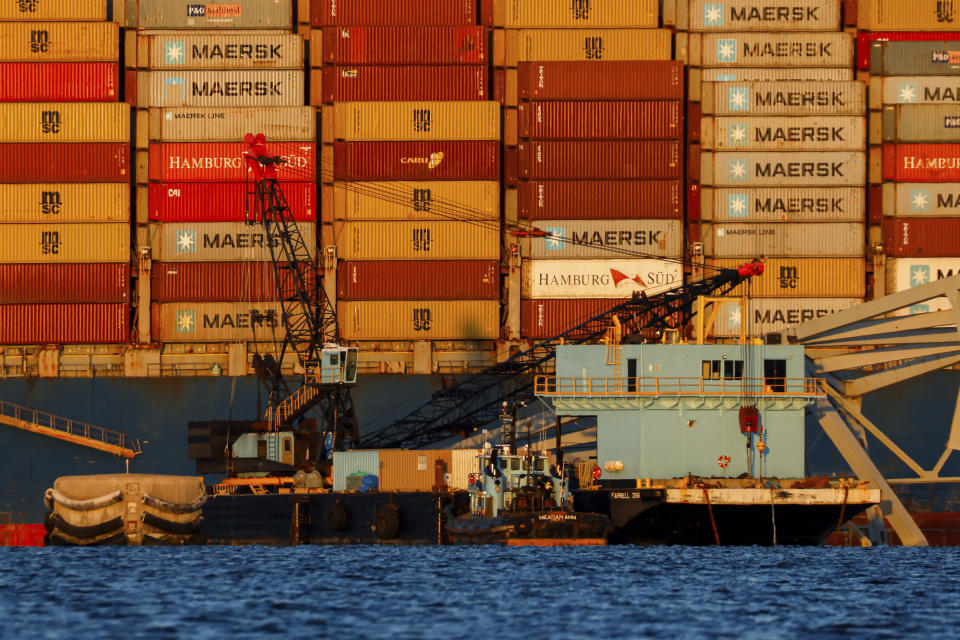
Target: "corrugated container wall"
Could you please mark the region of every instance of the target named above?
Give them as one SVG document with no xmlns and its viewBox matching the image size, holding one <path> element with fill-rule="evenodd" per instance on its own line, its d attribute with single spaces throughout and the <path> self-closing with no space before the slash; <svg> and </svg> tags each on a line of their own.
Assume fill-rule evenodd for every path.
<svg viewBox="0 0 960 640">
<path fill-rule="evenodd" d="M 373 475 L 379 478 L 380 468 L 379 450 L 359 450 L 355 451 L 333 451 L 333 491 L 347 491 L 347 478 L 353 475 Z"/>
<path fill-rule="evenodd" d="M 882 104 L 953 104 L 960 103 L 960 91 L 957 87 L 957 79 L 949 76 L 944 77 L 930 76 L 909 76 L 905 77 L 871 77 L 870 92 L 870 108 L 875 109 L 880 109 Z"/>
<path fill-rule="evenodd" d="M 322 211 L 326 220 L 449 220 L 451 216 L 468 217 L 473 220 L 499 220 L 500 183 L 491 181 L 406 181 L 402 182 L 336 182 L 331 187 L 324 186 L 325 192 L 332 203 L 325 201 Z"/>
<path fill-rule="evenodd" d="M 747 149 L 761 151 L 777 151 L 819 149 L 828 150 L 862 150 L 866 143 L 866 121 L 864 116 L 789 116 L 785 117 L 767 116 L 754 117 L 736 116 L 722 117 L 708 116 L 701 119 L 701 142 L 704 148 L 719 150 Z"/>
<path fill-rule="evenodd" d="M 960 104 L 935 105 L 931 104 L 904 104 L 902 105 L 885 105 L 883 109 L 881 137 L 884 142 L 892 141 L 901 142 L 960 142 Z M 872 142 L 878 143 L 875 130 L 871 132 Z"/>
<path fill-rule="evenodd" d="M 720 68 L 690 69 L 691 76 L 690 87 L 692 92 L 697 85 L 693 77 L 698 76 L 704 82 L 727 82 L 731 81 L 746 82 L 840 82 L 854 81 L 854 72 L 852 68 L 836 67 L 819 68 L 815 67 L 742 67 L 729 66 Z"/>
<path fill-rule="evenodd" d="M 63 184 L 57 183 L 42 183 L 38 184 L 0 184 L 0 223 L 18 223 L 37 222 L 50 223 L 95 222 L 126 222 L 130 220 L 130 185 L 123 183 Z"/>
<path fill-rule="evenodd" d="M 500 232 L 498 224 L 487 224 L 483 225 L 460 221 L 380 221 L 374 222 L 337 222 L 333 228 L 338 250 L 338 257 L 345 260 L 409 260 L 452 259 L 477 260 L 500 259 Z"/>
<path fill-rule="evenodd" d="M 335 102 L 356 101 L 477 100 L 482 101 L 490 99 L 489 70 L 484 66 L 365 66 L 353 67 L 329 65 L 311 72 L 311 103 L 316 104 Z"/>
<path fill-rule="evenodd" d="M 682 282 L 682 266 L 680 260 L 669 261 L 665 260 L 619 258 L 602 260 L 527 260 L 522 265 L 522 297 L 530 298 L 628 298 L 635 292 L 644 292 L 648 295 L 654 295 L 679 286 Z"/>
<path fill-rule="evenodd" d="M 442 102 L 426 101 L 422 102 L 339 102 L 329 108 L 324 109 L 322 126 L 325 140 L 368 141 L 466 140 L 500 140 L 500 106 L 493 102 Z"/>
<path fill-rule="evenodd" d="M 125 143 L 2 143 L 0 147 L 0 157 L 17 158 L 16 162 L 0 163 L 0 183 L 70 182 L 127 182 L 129 178 L 129 145 Z"/>
<path fill-rule="evenodd" d="M 708 82 L 702 85 L 701 105 L 703 114 L 732 115 L 821 115 L 862 114 L 866 111 L 865 85 L 861 82 L 744 82 Z"/>
<path fill-rule="evenodd" d="M 138 120 L 137 128 L 146 130 L 149 142 L 208 141 L 240 141 L 247 132 L 263 133 L 268 141 L 313 141 L 316 137 L 316 126 L 315 110 L 309 106 L 298 107 L 266 107 L 253 109 L 246 107 L 215 107 L 159 108 L 149 109 L 146 124 Z M 143 134 L 138 130 L 138 139 Z"/>
<path fill-rule="evenodd" d="M 451 452 L 451 465 L 450 478 L 448 485 L 451 489 L 462 490 L 466 490 L 468 486 L 470 474 L 480 472 L 483 465 L 481 449 L 453 449 Z"/>
<path fill-rule="evenodd" d="M 30 2 L 13 2 L 0 5 L 0 21 L 105 21 L 112 19 L 107 10 L 110 5 L 102 0 L 65 0 L 61 1 L 37 0 Z"/>
<path fill-rule="evenodd" d="M 5 304 L 78 303 L 119 303 L 128 302 L 130 297 L 130 263 L 95 263 L 91 264 L 0 264 L 0 300 Z"/>
<path fill-rule="evenodd" d="M 836 258 L 829 260 L 814 258 L 770 258 L 765 260 L 765 272 L 760 276 L 755 276 L 750 279 L 752 295 L 762 297 L 783 297 L 798 298 L 821 297 L 862 298 L 865 294 L 865 262 L 863 258 Z M 708 259 L 707 266 L 717 268 L 735 268 L 749 262 L 749 258 Z M 745 285 L 740 285 L 731 291 L 729 295 L 739 295 Z"/>
<path fill-rule="evenodd" d="M 245 181 L 247 171 L 242 157 L 245 150 L 242 142 L 232 143 L 162 143 L 149 145 L 149 180 L 173 182 Z M 282 143 L 269 142 L 267 151 L 285 158 L 285 163 L 276 167 L 280 181 L 313 181 L 317 178 L 315 143 L 300 142 Z"/>
<path fill-rule="evenodd" d="M 727 0 L 721 4 L 710 0 L 689 0 L 689 31 L 837 31 L 841 29 L 841 4 L 839 0 L 802 0 L 789 5 L 760 5 L 754 0 Z M 686 4 L 688 0 L 678 0 L 679 3 Z"/>
<path fill-rule="evenodd" d="M 556 181 L 521 181 L 518 190 L 518 208 L 520 217 L 533 220 L 567 219 L 682 218 L 680 201 L 681 184 L 679 180 L 640 181 L 632 180 Z"/>
<path fill-rule="evenodd" d="M 304 104 L 304 72 L 296 70 L 243 70 L 185 71 L 138 71 L 136 77 L 136 104 L 141 107 L 179 107 L 183 106 L 206 107 L 253 107 L 300 106 Z"/>
<path fill-rule="evenodd" d="M 865 226 L 861 223 L 814 222 L 810 223 L 708 223 L 703 225 L 701 232 L 705 254 L 714 257 L 758 256 L 781 257 L 809 257 L 814 256 L 847 257 L 863 256 L 865 249 Z"/>
<path fill-rule="evenodd" d="M 886 286 L 888 294 L 897 292 L 960 274 L 960 258 L 930 258 L 918 259 L 892 258 L 886 261 Z M 893 314 L 898 316 L 933 311 L 941 311 L 952 310 L 952 305 L 944 295 L 898 311 Z"/>
<path fill-rule="evenodd" d="M 493 340 L 500 336 L 499 317 L 499 304 L 496 300 L 428 301 L 342 301 L 338 303 L 338 320 L 343 338 L 349 340 Z"/>
<path fill-rule="evenodd" d="M 418 450 L 384 449 L 379 451 L 380 472 L 379 489 L 383 491 L 432 491 L 436 486 L 439 490 L 437 479 L 442 485 L 444 476 L 451 468 L 451 450 Z M 436 469 L 439 463 L 440 469 Z"/>
<path fill-rule="evenodd" d="M 127 262 L 130 258 L 130 232 L 128 224 L 106 223 L 80 223 L 76 224 L 13 224 L 3 225 L 4 243 L 0 244 L 0 262 L 15 263 L 66 263 Z"/>
<path fill-rule="evenodd" d="M 209 68 L 221 70 L 234 68 L 281 69 L 302 69 L 304 60 L 304 42 L 301 35 L 264 33 L 260 34 L 196 35 L 175 31 L 169 35 L 144 35 L 137 38 L 137 52 L 138 66 L 153 69 L 180 69 Z"/>
<path fill-rule="evenodd" d="M 151 329 L 153 341 L 162 342 L 211 342 L 244 341 L 265 342 L 283 339 L 284 331 L 280 302 L 250 301 L 246 302 L 190 302 L 152 303 L 151 308 Z"/>
<path fill-rule="evenodd" d="M 151 299 L 155 302 L 178 302 L 189 301 L 220 302 L 277 300 L 277 289 L 272 262 L 194 262 L 166 263 L 157 261 L 151 264 Z"/>
<path fill-rule="evenodd" d="M 925 256 L 948 257 L 960 257 L 960 217 L 928 218 L 908 218 L 902 219 L 885 217 L 882 224 L 885 250 L 888 255 L 894 257 L 921 257 Z"/>
<path fill-rule="evenodd" d="M 130 107 L 124 103 L 77 103 L 46 102 L 42 103 L 20 103 L 0 104 L 0 140 L 8 142 L 128 142 L 130 138 Z"/>
<path fill-rule="evenodd" d="M 862 303 L 861 298 L 765 298 L 767 299 L 750 299 L 746 315 L 737 302 L 731 301 L 720 302 L 712 334 L 717 337 L 736 337 L 740 335 L 741 324 L 746 322 L 747 336 L 761 336 L 813 320 Z"/>
<path fill-rule="evenodd" d="M 50 343 L 57 344 L 86 343 L 128 343 L 130 339 L 129 319 L 130 307 L 125 303 L 112 304 L 0 304 L 0 344 L 10 344 L 25 345 Z"/>
<path fill-rule="evenodd" d="M 860 31 L 857 35 L 856 68 L 860 70 L 869 70 L 870 64 L 870 53 L 873 42 L 880 41 L 919 41 L 942 40 L 960 40 L 960 31 L 955 30 L 946 32 L 926 31 L 907 31 L 903 32 L 885 31 Z"/>
<path fill-rule="evenodd" d="M 682 101 L 608 101 L 598 102 L 576 101 L 522 102 L 518 108 L 518 133 L 521 138 L 598 140 L 625 139 L 679 139 L 683 137 Z"/>
<path fill-rule="evenodd" d="M 40 24 L 28 22 L 0 22 L 0 61 L 59 62 L 71 62 L 114 61 L 118 59 L 119 49 L 119 30 L 117 24 L 110 22 L 49 22 Z"/>
<path fill-rule="evenodd" d="M 953 182 L 960 181 L 960 144 L 883 144 L 883 179 L 900 182 Z"/>
<path fill-rule="evenodd" d="M 292 0 L 231 0 L 231 4 L 198 4 L 193 0 L 138 0 L 138 29 L 257 29 L 261 30 L 272 29 L 290 30 L 292 24 Z"/>
<path fill-rule="evenodd" d="M 458 299 L 499 299 L 499 260 L 481 261 L 457 260 L 358 261 L 340 262 L 337 269 L 337 299 L 348 300 L 431 299 L 437 300 Z"/>
<path fill-rule="evenodd" d="M 821 32 L 808 33 L 796 32 L 774 33 L 690 34 L 689 62 L 690 66 L 719 67 L 851 67 L 854 59 L 854 40 L 852 34 Z"/>
<path fill-rule="evenodd" d="M 91 63 L 0 63 L 0 101 L 8 102 L 65 101 L 116 101 L 119 96 L 119 68 L 117 63 L 89 62 Z"/>
<path fill-rule="evenodd" d="M 526 338 L 536 339 L 543 338 L 551 338 L 580 323 L 596 316 L 621 303 L 622 299 L 522 299 L 521 304 L 521 335 Z"/>
<path fill-rule="evenodd" d="M 911 42 L 907 41 L 881 42 L 877 41 L 871 44 L 869 72 L 874 75 L 901 76 L 923 75 L 954 76 L 960 74 L 960 53 L 957 42 L 941 41 L 929 41 Z"/>
<path fill-rule="evenodd" d="M 489 60 L 487 28 L 480 26 L 403 26 L 385 27 L 367 26 L 323 27 L 320 47 L 312 43 L 310 48 L 311 66 L 318 67 L 323 63 L 344 65 L 439 64 L 484 64 Z"/>
<path fill-rule="evenodd" d="M 672 56 L 672 33 L 666 29 L 519 29 L 494 32 L 494 65 L 514 67 L 520 62 L 547 60 L 556 61 L 568 61 L 587 60 L 591 61 L 642 60 L 670 60 Z M 497 37 L 503 33 L 504 60 L 499 60 L 498 43 Z"/>
<path fill-rule="evenodd" d="M 673 61 L 604 61 L 604 65 L 595 65 L 592 61 L 540 62 L 520 62 L 517 71 L 517 81 L 519 97 L 525 100 L 682 100 L 684 96 L 684 76 L 682 63 Z"/>
<path fill-rule="evenodd" d="M 530 258 L 611 258 L 615 252 L 633 253 L 647 257 L 681 257 L 683 252 L 683 223 L 679 220 L 644 220 L 627 219 L 601 221 L 579 220 L 543 220 L 536 226 L 552 235 L 544 238 L 533 237 L 530 241 Z"/>
<path fill-rule="evenodd" d="M 584 179 L 622 178 L 627 179 L 669 179 L 682 177 L 681 143 L 677 141 L 617 141 L 611 142 L 543 141 L 531 141 L 518 145 L 519 177 L 533 179 Z"/>
<path fill-rule="evenodd" d="M 168 183 L 149 183 L 147 203 L 139 203 L 141 213 L 146 206 L 150 220 L 160 222 L 246 222 L 246 185 L 242 183 Z M 283 184 L 282 188 L 290 209 L 292 219 L 299 222 L 316 222 L 316 188 L 313 182 L 291 182 Z"/>
<path fill-rule="evenodd" d="M 494 141 L 437 141 L 431 142 L 339 142 L 334 145 L 333 173 L 336 180 L 368 181 L 389 180 L 498 180 L 500 176 L 500 144 Z"/>
<path fill-rule="evenodd" d="M 746 185 L 753 186 L 856 186 L 864 184 L 866 179 L 866 169 L 865 154 L 861 152 L 799 152 L 704 152 L 701 156 L 701 178 L 703 183 L 726 186 Z"/>
<path fill-rule="evenodd" d="M 150 233 L 154 259 L 164 262 L 205 261 L 215 262 L 234 261 L 272 261 L 268 239 L 262 227 L 248 225 L 242 222 L 224 222 L 220 223 L 169 223 L 150 226 Z M 307 252 L 313 257 L 316 253 L 316 231 L 314 223 L 303 222 L 298 224 Z M 277 238 L 275 246 L 280 246 Z"/>
<path fill-rule="evenodd" d="M 728 222 L 746 221 L 757 222 L 819 222 L 832 221 L 863 222 L 865 207 L 864 189 L 856 187 L 826 187 L 813 191 L 807 188 L 703 188 L 701 195 L 701 219 L 708 221 L 712 220 Z"/>
<path fill-rule="evenodd" d="M 375 3 L 371 3 L 366 0 L 310 0 L 310 21 L 313 26 L 391 25 L 472 25 L 477 23 L 478 13 L 478 5 L 476 0 L 434 0 L 427 2 L 423 0 L 379 0 Z"/>
<path fill-rule="evenodd" d="M 931 216 L 935 217 L 960 215 L 960 187 L 955 183 L 932 184 L 928 183 L 884 183 L 882 189 L 883 214 L 890 216 Z"/>
<path fill-rule="evenodd" d="M 895 31 L 953 31 L 957 29 L 957 22 L 960 17 L 953 2 L 945 2 L 941 0 L 915 0 L 911 2 L 900 0 L 857 0 L 857 24 L 860 29 L 872 31 L 886 30 Z"/>
<path fill-rule="evenodd" d="M 546 2 L 542 0 L 499 0 L 493 3 L 493 20 L 495 25 L 511 28 L 577 27 L 654 28 L 659 27 L 659 0 L 634 0 L 630 2 L 623 2 L 619 0 L 593 0 L 587 3 L 575 2 Z"/>
</svg>

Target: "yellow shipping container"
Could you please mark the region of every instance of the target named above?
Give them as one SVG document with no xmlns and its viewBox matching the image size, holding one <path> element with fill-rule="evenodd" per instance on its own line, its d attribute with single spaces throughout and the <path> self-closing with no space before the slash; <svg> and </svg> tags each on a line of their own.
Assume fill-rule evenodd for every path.
<svg viewBox="0 0 960 640">
<path fill-rule="evenodd" d="M 862 298 L 865 294 L 865 260 L 861 258 L 769 258 L 764 261 L 765 268 L 763 275 L 751 277 L 751 295 L 759 297 L 835 297 Z M 751 261 L 751 258 L 730 258 L 728 259 L 707 259 L 708 266 L 720 268 L 735 268 Z M 743 284 L 734 289 L 731 295 L 740 295 Z"/>
<path fill-rule="evenodd" d="M 336 140 L 358 141 L 500 140 L 500 104 L 493 102 L 468 101 L 464 102 L 341 102 L 323 109 L 322 126 L 324 143 Z"/>
<path fill-rule="evenodd" d="M 0 61 L 58 62 L 93 61 L 115 61 L 119 59 L 119 29 L 117 24 L 110 22 L 56 22 L 44 23 L 22 22 L 0 22 Z"/>
<path fill-rule="evenodd" d="M 500 186 L 498 182 L 484 181 L 426 181 L 422 182 L 338 182 L 323 187 L 323 201 L 321 211 L 325 222 L 336 220 L 448 220 L 452 217 L 459 219 L 469 218 L 473 220 L 499 220 L 499 208 Z"/>
<path fill-rule="evenodd" d="M 593 60 L 597 61 L 638 60 L 670 60 L 672 56 L 672 33 L 666 29 L 509 29 L 494 31 L 494 62 L 496 66 L 516 67 L 518 62 L 543 60 L 562 61 Z"/>
<path fill-rule="evenodd" d="M 499 303 L 494 300 L 465 300 L 461 301 L 362 301 L 342 302 L 338 303 L 338 319 L 342 336 L 347 340 L 464 340 L 495 339 L 499 337 Z"/>
<path fill-rule="evenodd" d="M 960 8 L 955 1 L 932 0 L 859 0 L 857 7 L 857 25 L 860 30 L 919 31 L 957 31 L 960 23 Z"/>
<path fill-rule="evenodd" d="M 454 259 L 471 260 L 499 258 L 500 232 L 499 225 L 491 222 L 480 225 L 466 222 L 454 221 L 389 221 L 385 222 L 335 222 L 334 235 L 339 258 L 345 260 L 409 260 Z"/>
<path fill-rule="evenodd" d="M 71 184 L 67 183 L 49 184 L 0 184 L 0 223 L 68 223 L 129 222 L 130 216 L 129 185 L 120 183 Z"/>
<path fill-rule="evenodd" d="M 87 263 L 126 262 L 130 260 L 130 228 L 128 224 L 105 223 L 83 223 L 79 224 L 12 224 L 3 226 L 4 242 L 0 247 L 0 263 Z"/>
<path fill-rule="evenodd" d="M 655 28 L 659 26 L 659 0 L 592 0 L 588 2 L 572 2 L 568 0 L 494 0 L 494 25 L 499 26 L 529 28 L 527 27 L 608 27 Z"/>
<path fill-rule="evenodd" d="M 57 102 L 53 103 L 0 103 L 0 140 L 7 142 L 65 142 L 128 142 L 130 138 L 130 107 L 125 103 L 108 103 Z"/>
<path fill-rule="evenodd" d="M 314 141 L 316 132 L 315 121 L 315 110 L 311 107 L 264 107 L 253 109 L 245 107 L 208 107 L 154 108 L 138 111 L 138 147 L 144 148 L 148 141 L 241 141 L 246 133 L 263 133 L 268 141 Z"/>
<path fill-rule="evenodd" d="M 112 19 L 107 12 L 108 3 L 103 0 L 19 0 L 0 3 L 0 21 L 103 21 Z M 119 3 L 113 3 L 119 7 Z"/>
<path fill-rule="evenodd" d="M 437 485 L 442 483 L 444 474 L 451 472 L 451 450 L 420 450 L 382 449 L 378 451 L 380 467 L 379 480 L 379 489 L 385 491 L 430 491 Z"/>
</svg>

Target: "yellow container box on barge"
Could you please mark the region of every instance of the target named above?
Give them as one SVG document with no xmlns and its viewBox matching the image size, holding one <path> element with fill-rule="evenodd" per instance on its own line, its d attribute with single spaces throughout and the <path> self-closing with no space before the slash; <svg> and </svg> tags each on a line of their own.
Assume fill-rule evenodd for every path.
<svg viewBox="0 0 960 640">
<path fill-rule="evenodd" d="M 119 27 L 111 22 L 0 22 L 0 61 L 46 62 L 115 61 L 119 59 Z"/>
<path fill-rule="evenodd" d="M 543 60 L 560 61 L 595 60 L 611 61 L 622 60 L 670 60 L 672 56 L 672 33 L 666 29 L 509 29 L 493 31 L 494 65 L 502 67 L 516 67 L 518 62 Z"/>
<path fill-rule="evenodd" d="M 499 221 L 500 183 L 489 181 L 396 181 L 392 182 L 338 182 L 322 186 L 322 203 L 321 214 L 325 223 L 340 220 L 354 221 L 373 220 L 448 220 L 452 217 L 483 221 Z"/>
<path fill-rule="evenodd" d="M 103 0 L 26 0 L 22 1 L 0 3 L 0 21 L 21 21 L 25 22 L 50 21 L 104 21 L 113 19 L 108 13 L 108 3 Z M 113 2 L 115 9 L 122 5 L 118 2 Z M 122 9 L 114 12 L 122 15 Z"/>
<path fill-rule="evenodd" d="M 401 260 L 458 259 L 467 260 L 500 259 L 500 230 L 494 222 L 481 226 L 469 222 L 451 221 L 383 221 L 379 222 L 338 222 L 333 226 L 339 259 L 348 260 Z"/>
<path fill-rule="evenodd" d="M 104 223 L 82 223 L 78 224 L 8 224 L 3 227 L 4 241 L 0 246 L 0 263 L 85 263 L 126 262 L 130 260 L 130 229 L 128 224 Z"/>
<path fill-rule="evenodd" d="M 130 107 L 125 103 L 50 102 L 46 103 L 0 103 L 0 140 L 7 142 L 62 142 L 66 143 L 81 142 L 128 142 L 130 138 Z"/>
<path fill-rule="evenodd" d="M 820 258 L 771 258 L 763 260 L 765 268 L 763 275 L 750 278 L 750 294 L 759 297 L 788 297 L 792 298 L 821 297 L 863 298 L 865 294 L 865 260 L 861 258 L 834 258 L 827 260 Z M 753 258 L 720 258 L 707 260 L 708 268 L 733 269 L 750 262 Z M 732 290 L 730 295 L 740 295 L 746 285 L 741 284 Z"/>
<path fill-rule="evenodd" d="M 493 0 L 493 13 L 494 25 L 502 27 L 519 28 L 595 27 L 632 28 L 655 28 L 659 26 L 659 0 L 592 0 L 588 2 L 553 1 L 537 0 Z"/>
<path fill-rule="evenodd" d="M 130 189 L 128 184 L 118 183 L 94 183 L 84 184 L 62 183 L 55 184 L 37 183 L 33 184 L 0 184 L 0 223 L 95 223 L 128 222 L 130 218 Z"/>
<path fill-rule="evenodd" d="M 347 340 L 377 341 L 382 340 L 494 340 L 500 336 L 499 315 L 499 303 L 495 300 L 429 301 L 342 301 L 338 303 L 338 321 L 342 337 Z"/>
<path fill-rule="evenodd" d="M 859 29 L 873 31 L 957 31 L 960 20 L 960 6 L 953 0 L 857 0 L 857 25 Z"/>
<path fill-rule="evenodd" d="M 473 101 L 455 102 L 339 102 L 331 106 L 324 106 L 321 120 L 324 143 L 336 140 L 355 141 L 422 141 L 449 140 L 500 140 L 500 107 L 499 103 Z"/>
</svg>

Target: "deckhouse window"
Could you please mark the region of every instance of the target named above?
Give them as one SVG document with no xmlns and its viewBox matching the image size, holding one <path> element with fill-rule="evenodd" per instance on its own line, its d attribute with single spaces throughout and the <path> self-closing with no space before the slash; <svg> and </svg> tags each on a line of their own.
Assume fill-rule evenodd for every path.
<svg viewBox="0 0 960 640">
<path fill-rule="evenodd" d="M 723 379 L 743 379 L 744 364 L 744 360 L 704 360 L 702 363 L 702 370 L 701 377 L 704 379 L 710 379 L 717 380 L 721 378 L 721 371 Z"/>
</svg>

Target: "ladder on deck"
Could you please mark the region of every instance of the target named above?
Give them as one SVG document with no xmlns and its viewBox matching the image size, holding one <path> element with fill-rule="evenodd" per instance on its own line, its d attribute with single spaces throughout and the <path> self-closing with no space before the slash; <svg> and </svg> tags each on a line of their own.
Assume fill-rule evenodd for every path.
<svg viewBox="0 0 960 640">
<path fill-rule="evenodd" d="M 0 423 L 6 425 L 88 447 L 126 458 L 131 459 L 142 453 L 139 440 L 132 439 L 123 433 L 111 430 L 3 401 L 0 401 Z"/>
</svg>

